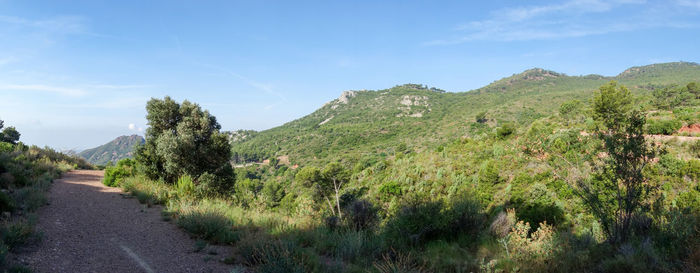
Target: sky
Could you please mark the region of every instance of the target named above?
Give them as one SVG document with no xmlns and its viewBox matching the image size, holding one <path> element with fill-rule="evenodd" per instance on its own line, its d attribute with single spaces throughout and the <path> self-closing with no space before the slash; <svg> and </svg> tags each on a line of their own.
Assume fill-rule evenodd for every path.
<svg viewBox="0 0 700 273">
<path fill-rule="evenodd" d="M 64 150 L 96 147 L 121 135 L 143 134 L 147 126 L 145 104 L 149 99 L 170 96 L 178 101 L 187 100 L 198 103 L 217 117 L 224 130 L 250 129 L 261 130 L 268 129 L 307 115 L 347 90 L 378 90 L 406 83 L 418 83 L 455 92 L 468 91 L 530 68 L 539 67 L 571 75 L 599 74 L 611 76 L 633 66 L 676 61 L 700 62 L 700 0 L 645 1 L 641 0 L 483 1 L 211 1 L 97 1 L 14 1 L 0 0 L 0 120 L 22 132 L 22 142 Z"/>
</svg>

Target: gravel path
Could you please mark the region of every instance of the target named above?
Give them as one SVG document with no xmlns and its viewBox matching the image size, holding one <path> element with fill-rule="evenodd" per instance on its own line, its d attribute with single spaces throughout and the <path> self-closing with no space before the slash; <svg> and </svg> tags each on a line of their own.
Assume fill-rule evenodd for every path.
<svg viewBox="0 0 700 273">
<path fill-rule="evenodd" d="M 81 170 L 68 173 L 54 182 L 49 194 L 49 205 L 40 209 L 37 229 L 44 233 L 38 245 L 26 250 L 16 259 L 36 272 L 229 272 L 234 268 L 218 261 L 228 253 L 227 248 L 210 246 L 199 252 L 195 252 L 195 241 L 184 232 L 171 223 L 164 222 L 160 214 L 161 208 L 147 208 L 134 199 L 126 198 L 119 189 L 106 187 L 101 182 L 103 171 L 89 171 Z"/>
</svg>

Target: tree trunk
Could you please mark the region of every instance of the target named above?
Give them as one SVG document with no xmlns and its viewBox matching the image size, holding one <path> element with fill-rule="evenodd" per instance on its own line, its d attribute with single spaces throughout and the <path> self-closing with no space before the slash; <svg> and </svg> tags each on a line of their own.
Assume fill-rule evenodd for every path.
<svg viewBox="0 0 700 273">
<path fill-rule="evenodd" d="M 335 214 L 336 216 L 336 213 L 334 207 L 331 202 L 329 198 L 326 196 L 323 197 L 326 199 L 326 200 L 334 216 Z"/>
<path fill-rule="evenodd" d="M 334 185 L 336 201 L 337 208 L 338 210 L 338 214 L 339 218 L 342 218 L 341 210 L 339 202 L 339 186 L 336 181 L 335 179 L 334 181 Z"/>
</svg>

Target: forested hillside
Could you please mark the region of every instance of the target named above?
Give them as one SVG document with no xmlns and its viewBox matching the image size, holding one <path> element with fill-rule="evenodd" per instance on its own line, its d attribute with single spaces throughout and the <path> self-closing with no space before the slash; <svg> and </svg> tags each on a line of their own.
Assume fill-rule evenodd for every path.
<svg viewBox="0 0 700 273">
<path fill-rule="evenodd" d="M 236 250 L 224 261 L 244 265 L 257 272 L 697 272 L 700 268 L 700 134 L 696 129 L 700 121 L 700 65 L 688 63 L 671 63 L 632 68 L 615 77 L 591 76 L 568 76 L 540 69 L 528 70 L 470 92 L 454 93 L 412 84 L 379 91 L 349 91 L 308 116 L 263 132 L 241 131 L 223 134 L 215 117 L 195 103 L 153 98 L 147 105 L 149 125 L 145 144 L 138 149 L 134 160 L 124 160 L 107 169 L 104 184 L 123 187 L 144 203 L 166 205 L 165 217 L 193 235 L 210 243 L 229 244 Z M 228 157 L 239 163 L 258 161 L 232 169 Z"/>
<path fill-rule="evenodd" d="M 615 80 L 629 87 L 632 92 L 639 96 L 639 101 L 645 103 L 652 90 L 676 84 L 683 84 L 700 79 L 700 65 L 693 63 L 678 62 L 629 68 L 615 77 L 606 77 L 597 75 L 571 76 L 541 69 L 532 69 L 494 82 L 485 87 L 467 92 L 453 93 L 434 88 L 413 84 L 400 85 L 389 89 L 373 91 L 346 91 L 337 99 L 328 103 L 313 113 L 279 127 L 253 134 L 246 138 L 233 142 L 233 157 L 236 162 L 258 162 L 273 157 L 288 156 L 291 163 L 326 162 L 339 156 L 360 158 L 369 153 L 393 153 L 395 148 L 402 144 L 411 149 L 418 150 L 435 147 L 443 142 L 472 134 L 472 122 L 478 114 L 484 114 L 487 122 L 492 125 L 507 122 L 523 125 L 556 112 L 564 101 L 575 99 L 587 101 L 599 86 L 611 80 Z"/>
</svg>

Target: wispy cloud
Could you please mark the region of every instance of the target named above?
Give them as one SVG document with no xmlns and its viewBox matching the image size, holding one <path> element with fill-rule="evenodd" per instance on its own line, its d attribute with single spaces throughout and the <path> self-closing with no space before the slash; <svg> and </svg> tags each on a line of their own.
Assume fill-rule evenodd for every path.
<svg viewBox="0 0 700 273">
<path fill-rule="evenodd" d="M 64 34 L 69 34 L 82 33 L 86 31 L 85 22 L 85 18 L 78 16 L 59 16 L 43 19 L 34 20 L 15 16 L 0 15 L 0 23 L 17 26 L 31 28 L 41 31 Z"/>
<path fill-rule="evenodd" d="M 207 64 L 199 64 L 199 65 L 215 69 L 226 74 L 227 75 L 235 78 L 240 80 L 246 84 L 256 89 L 265 93 L 276 97 L 283 102 L 287 100 L 285 96 L 281 93 L 275 90 L 274 86 L 272 84 L 260 82 L 249 78 L 237 73 L 225 68 L 218 66 Z"/>
<path fill-rule="evenodd" d="M 700 0 L 680 0 L 676 1 L 677 4 L 684 7 L 688 7 L 698 9 L 700 9 Z"/>
<path fill-rule="evenodd" d="M 26 91 L 45 92 L 57 94 L 65 96 L 79 97 L 88 94 L 88 92 L 82 89 L 66 87 L 54 86 L 38 84 L 27 84 L 23 85 L 19 84 L 9 84 L 7 85 L 0 85 L 0 91 Z"/>
<path fill-rule="evenodd" d="M 673 20 L 671 16 L 653 12 L 654 8 L 647 5 L 646 1 L 632 0 L 605 1 L 599 0 L 573 0 L 555 4 L 504 9 L 493 11 L 490 17 L 484 20 L 474 21 L 459 25 L 453 31 L 453 37 L 427 42 L 423 45 L 443 45 L 458 44 L 473 41 L 517 41 L 571 38 L 619 32 L 625 32 L 659 27 L 682 28 L 696 27 L 696 24 Z M 622 8 L 627 9 L 637 8 L 642 12 L 618 12 L 612 16 L 608 16 Z M 686 0 L 682 2 L 693 2 L 685 4 L 691 4 L 695 2 Z"/>
<path fill-rule="evenodd" d="M 0 66 L 3 66 L 11 63 L 16 61 L 16 58 L 12 57 L 0 57 Z"/>
<path fill-rule="evenodd" d="M 93 84 L 91 85 L 90 85 L 85 86 L 89 88 L 102 89 L 111 89 L 115 90 L 134 89 L 139 89 L 150 88 L 154 86 L 152 85 L 140 84 L 126 85 L 106 84 Z"/>
</svg>

